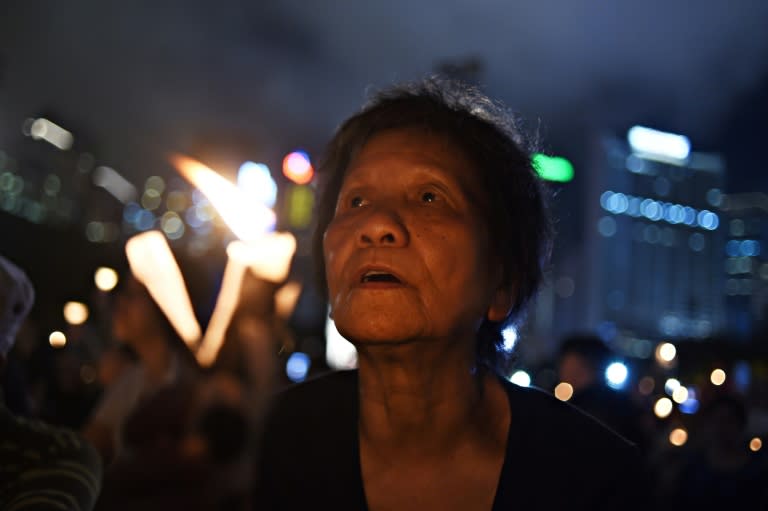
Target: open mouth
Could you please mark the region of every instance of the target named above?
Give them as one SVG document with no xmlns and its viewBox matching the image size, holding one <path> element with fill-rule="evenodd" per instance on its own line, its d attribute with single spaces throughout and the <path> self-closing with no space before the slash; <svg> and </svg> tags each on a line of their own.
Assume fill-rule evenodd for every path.
<svg viewBox="0 0 768 511">
<path fill-rule="evenodd" d="M 371 270 L 364 273 L 361 277 L 361 283 L 393 283 L 398 284 L 402 283 L 394 274 L 381 271 Z"/>
</svg>

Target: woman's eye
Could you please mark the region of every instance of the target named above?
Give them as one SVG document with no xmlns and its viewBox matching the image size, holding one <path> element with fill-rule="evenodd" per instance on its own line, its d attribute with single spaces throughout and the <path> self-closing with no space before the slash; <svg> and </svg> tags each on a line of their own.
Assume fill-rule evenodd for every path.
<svg viewBox="0 0 768 511">
<path fill-rule="evenodd" d="M 437 197 L 435 193 L 431 192 L 424 192 L 421 196 L 421 201 L 427 203 L 431 203 L 437 200 Z"/>
<path fill-rule="evenodd" d="M 350 206 L 354 208 L 357 208 L 362 206 L 363 205 L 363 201 L 362 197 L 358 196 L 354 196 L 350 201 Z"/>
</svg>

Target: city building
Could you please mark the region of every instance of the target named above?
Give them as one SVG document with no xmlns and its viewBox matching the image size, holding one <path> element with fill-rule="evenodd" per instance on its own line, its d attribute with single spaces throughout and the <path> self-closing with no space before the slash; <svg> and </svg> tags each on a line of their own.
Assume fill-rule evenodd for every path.
<svg viewBox="0 0 768 511">
<path fill-rule="evenodd" d="M 724 301 L 724 228 L 719 207 L 723 197 L 725 165 L 718 155 L 692 152 L 687 138 L 635 126 L 624 140 L 614 135 L 597 137 L 587 168 L 581 170 L 586 183 L 578 221 L 584 223 L 581 250 L 557 262 L 550 289 L 543 292 L 547 310 L 570 330 L 596 330 L 617 348 L 629 355 L 648 357 L 655 342 L 664 339 L 692 339 L 708 337 L 727 328 Z M 556 325 L 551 328 L 554 338 L 563 334 Z M 536 316 L 543 314 L 541 305 Z"/>
<path fill-rule="evenodd" d="M 768 238 L 768 195 L 764 193 L 754 192 L 753 193 L 731 194 L 724 195 L 721 200 L 720 208 L 727 223 L 724 229 L 727 239 L 724 249 L 725 284 L 724 288 L 728 330 L 738 336 L 743 338 L 762 328 L 768 318 L 768 261 L 764 252 Z"/>
</svg>

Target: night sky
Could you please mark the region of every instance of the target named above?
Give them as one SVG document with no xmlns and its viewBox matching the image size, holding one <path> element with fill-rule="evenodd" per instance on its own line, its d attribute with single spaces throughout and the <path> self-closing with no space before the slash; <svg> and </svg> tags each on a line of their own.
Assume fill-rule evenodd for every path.
<svg viewBox="0 0 768 511">
<path fill-rule="evenodd" d="M 360 106 L 369 90 L 446 69 L 457 70 L 527 119 L 542 134 L 546 151 L 572 158 L 576 167 L 575 191 L 588 137 L 595 129 L 622 134 L 635 123 L 689 135 L 694 150 L 721 152 L 727 160 L 727 192 L 768 190 L 764 153 L 768 132 L 768 2 L 723 0 L 618 2 L 583 0 L 364 1 L 249 1 L 119 2 L 88 0 L 73 2 L 5 0 L 0 7 L 0 148 L 12 154 L 20 145 L 23 119 L 47 114 L 72 131 L 77 142 L 139 185 L 149 174 L 172 174 L 166 158 L 170 150 L 193 155 L 230 176 L 244 160 L 264 161 L 275 168 L 286 152 L 301 147 L 316 157 L 338 123 Z M 33 236 L 36 231 L 20 229 L 18 236 Z"/>
</svg>

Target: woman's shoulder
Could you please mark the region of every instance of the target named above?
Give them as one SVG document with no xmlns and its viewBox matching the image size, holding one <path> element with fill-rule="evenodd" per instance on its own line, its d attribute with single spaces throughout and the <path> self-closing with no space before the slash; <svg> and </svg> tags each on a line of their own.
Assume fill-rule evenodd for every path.
<svg viewBox="0 0 768 511">
<path fill-rule="evenodd" d="M 351 498 L 355 502 L 362 498 L 354 482 L 360 479 L 357 450 L 357 371 L 344 371 L 331 373 L 284 389 L 274 396 L 264 421 L 259 450 L 255 488 L 256 499 L 268 509 L 277 509 L 279 501 L 285 508 L 296 509 L 289 503 L 304 502 L 323 496 L 329 502 L 343 502 Z M 340 504 L 337 509 L 355 509 L 354 505 L 346 507 Z"/>
<path fill-rule="evenodd" d="M 265 419 L 265 434 L 275 437 L 295 436 L 300 430 L 303 435 L 316 437 L 348 425 L 356 419 L 357 401 L 357 371 L 338 371 L 326 374 L 298 384 L 292 385 L 278 392 L 271 400 Z"/>
<path fill-rule="evenodd" d="M 510 403 L 511 419 L 505 466 L 499 488 L 499 502 L 515 503 L 524 508 L 549 509 L 642 509 L 647 501 L 647 485 L 639 451 L 634 445 L 586 413 L 540 389 L 519 387 L 512 384 L 505 384 Z"/>
<path fill-rule="evenodd" d="M 560 452 L 573 453 L 589 450 L 598 452 L 605 456 L 634 458 L 638 453 L 635 445 L 589 414 L 541 389 L 533 387 L 521 387 L 507 382 L 505 386 L 509 399 L 512 418 L 512 427 L 516 429 L 518 438 L 524 438 L 528 441 L 535 441 L 539 447 L 546 446 Z"/>
<path fill-rule="evenodd" d="M 300 415 L 307 418 L 320 414 L 339 413 L 346 411 L 354 411 L 357 405 L 357 371 L 333 371 L 300 383 L 292 385 L 278 391 L 273 397 L 270 404 L 268 417 L 277 418 L 287 414 L 293 417 Z"/>
</svg>

